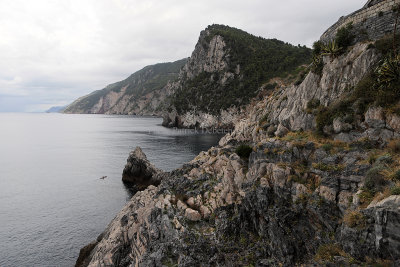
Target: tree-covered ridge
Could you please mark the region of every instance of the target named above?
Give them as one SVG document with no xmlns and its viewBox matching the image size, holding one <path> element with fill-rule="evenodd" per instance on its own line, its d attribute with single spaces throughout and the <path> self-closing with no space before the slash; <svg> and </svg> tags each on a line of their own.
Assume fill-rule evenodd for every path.
<svg viewBox="0 0 400 267">
<path fill-rule="evenodd" d="M 176 109 L 181 113 L 195 108 L 199 110 L 216 114 L 222 109 L 226 109 L 230 107 L 245 104 L 256 95 L 257 90 L 264 84 L 274 77 L 284 77 L 295 70 L 298 66 L 310 62 L 311 58 L 311 50 L 304 46 L 295 46 L 276 39 L 267 39 L 255 36 L 238 29 L 222 25 L 211 25 L 206 30 L 207 34 L 205 38 L 198 40 L 205 50 L 207 49 L 211 40 L 217 35 L 221 36 L 226 44 L 225 49 L 225 56 L 224 60 L 228 63 L 228 69 L 221 72 L 215 72 L 211 73 L 203 72 L 193 79 L 184 81 L 182 88 L 175 93 L 174 98 L 172 102 Z M 224 83 L 220 82 L 226 72 L 232 73 L 234 76 Z M 241 70 L 237 73 L 237 69 Z"/>
<path fill-rule="evenodd" d="M 66 112 L 75 110 L 84 111 L 85 113 L 89 112 L 92 107 L 98 103 L 101 98 L 112 91 L 119 92 L 126 87 L 125 94 L 138 98 L 143 95 L 163 88 L 168 82 L 168 81 L 177 79 L 181 68 L 182 68 L 187 61 L 187 58 L 173 62 L 163 63 L 147 66 L 131 75 L 126 79 L 109 85 L 103 89 L 95 91 L 90 94 L 79 99 L 69 106 L 67 107 Z"/>
</svg>

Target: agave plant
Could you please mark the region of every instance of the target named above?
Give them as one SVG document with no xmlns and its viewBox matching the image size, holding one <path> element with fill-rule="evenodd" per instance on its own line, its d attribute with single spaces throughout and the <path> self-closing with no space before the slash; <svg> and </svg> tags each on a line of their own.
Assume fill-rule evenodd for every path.
<svg viewBox="0 0 400 267">
<path fill-rule="evenodd" d="M 336 57 L 341 54 L 340 53 L 342 49 L 342 48 L 338 46 L 336 41 L 334 40 L 331 41 L 323 46 L 322 51 L 323 51 L 322 55 L 327 55 L 329 56 Z"/>
<path fill-rule="evenodd" d="M 379 66 L 376 71 L 378 79 L 377 79 L 379 87 L 380 86 L 389 86 L 399 81 L 400 81 L 400 55 L 398 55 L 393 57 L 391 56 L 387 57 Z"/>
</svg>

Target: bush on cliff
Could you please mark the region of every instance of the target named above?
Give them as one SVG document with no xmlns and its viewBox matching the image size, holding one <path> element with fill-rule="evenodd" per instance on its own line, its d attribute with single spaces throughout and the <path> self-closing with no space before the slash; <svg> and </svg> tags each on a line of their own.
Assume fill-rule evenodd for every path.
<svg viewBox="0 0 400 267">
<path fill-rule="evenodd" d="M 345 26 L 338 29 L 336 35 L 335 40 L 338 46 L 345 50 L 351 45 L 354 39 L 354 35 L 352 32 L 353 27 L 352 23 L 350 23 Z"/>
<path fill-rule="evenodd" d="M 242 158 L 249 158 L 249 157 L 251 153 L 252 151 L 253 153 L 253 148 L 246 144 L 241 144 L 240 146 L 236 148 L 235 153 L 239 155 Z"/>
</svg>

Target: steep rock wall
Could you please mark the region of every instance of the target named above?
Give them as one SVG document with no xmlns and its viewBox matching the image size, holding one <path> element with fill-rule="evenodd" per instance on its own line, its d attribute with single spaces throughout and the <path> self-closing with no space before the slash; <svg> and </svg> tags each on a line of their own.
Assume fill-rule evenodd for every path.
<svg viewBox="0 0 400 267">
<path fill-rule="evenodd" d="M 325 32 L 323 34 L 320 39 L 325 42 L 329 41 L 334 39 L 338 29 L 352 23 L 354 32 L 358 35 L 358 41 L 365 40 L 376 40 L 381 38 L 387 34 L 393 33 L 396 16 L 392 9 L 397 5 L 400 4 L 400 0 L 380 0 L 378 1 L 370 1 L 361 9 L 341 18 Z"/>
</svg>

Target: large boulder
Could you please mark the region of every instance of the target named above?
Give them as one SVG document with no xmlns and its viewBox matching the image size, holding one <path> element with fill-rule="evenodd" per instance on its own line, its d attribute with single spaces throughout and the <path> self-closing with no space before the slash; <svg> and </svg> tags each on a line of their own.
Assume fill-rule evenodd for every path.
<svg viewBox="0 0 400 267">
<path fill-rule="evenodd" d="M 136 190 L 144 190 L 150 185 L 158 186 L 161 181 L 162 171 L 158 169 L 153 165 L 149 162 L 146 156 L 140 147 L 136 147 L 134 151 L 131 152 L 127 160 L 122 176 L 122 181 L 128 184 L 133 186 Z"/>
</svg>

